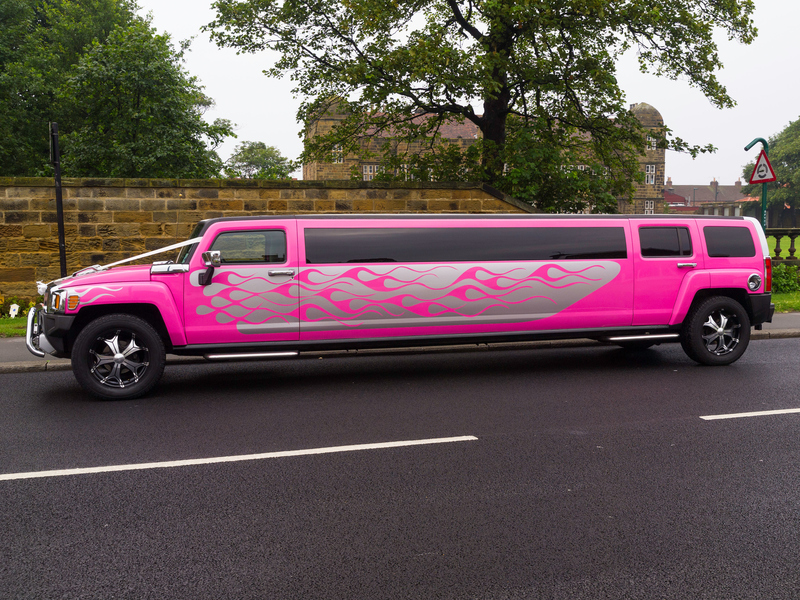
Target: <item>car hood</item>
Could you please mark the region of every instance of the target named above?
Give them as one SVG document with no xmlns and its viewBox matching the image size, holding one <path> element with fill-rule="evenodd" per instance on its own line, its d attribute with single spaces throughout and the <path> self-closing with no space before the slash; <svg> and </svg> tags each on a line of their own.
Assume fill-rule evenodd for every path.
<svg viewBox="0 0 800 600">
<path fill-rule="evenodd" d="M 93 272 L 81 275 L 66 278 L 59 281 L 55 287 L 61 288 L 82 286 L 89 285 L 99 285 L 111 283 L 134 282 L 150 281 L 150 271 L 151 265 L 136 265 L 134 266 L 121 266 L 98 272 Z"/>
</svg>

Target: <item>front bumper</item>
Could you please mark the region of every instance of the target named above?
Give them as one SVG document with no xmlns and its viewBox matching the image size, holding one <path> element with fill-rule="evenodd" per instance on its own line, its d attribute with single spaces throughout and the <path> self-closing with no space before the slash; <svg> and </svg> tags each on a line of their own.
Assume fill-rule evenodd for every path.
<svg viewBox="0 0 800 600">
<path fill-rule="evenodd" d="M 38 309 L 34 307 L 30 309 L 28 314 L 26 334 L 26 347 L 31 353 L 38 357 L 44 357 L 46 353 L 39 348 L 39 336 L 40 336 L 38 320 Z"/>
<path fill-rule="evenodd" d="M 75 315 L 55 315 L 44 312 L 41 308 L 34 307 L 29 311 L 26 334 L 26 346 L 31 353 L 39 357 L 49 354 L 59 357 L 68 357 L 69 354 L 66 349 L 66 336 L 70 329 L 75 318 Z"/>
</svg>

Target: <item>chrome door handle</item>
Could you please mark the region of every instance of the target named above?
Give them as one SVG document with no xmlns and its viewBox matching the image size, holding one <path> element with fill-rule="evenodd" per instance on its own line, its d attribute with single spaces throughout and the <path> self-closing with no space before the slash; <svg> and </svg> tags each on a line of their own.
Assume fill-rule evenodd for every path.
<svg viewBox="0 0 800 600">
<path fill-rule="evenodd" d="M 693 268 L 697 266 L 697 263 L 677 263 L 677 267 L 682 268 Z"/>
<path fill-rule="evenodd" d="M 286 269 L 284 270 L 269 270 L 268 273 L 271 276 L 294 276 L 294 271 L 290 269 Z"/>
</svg>

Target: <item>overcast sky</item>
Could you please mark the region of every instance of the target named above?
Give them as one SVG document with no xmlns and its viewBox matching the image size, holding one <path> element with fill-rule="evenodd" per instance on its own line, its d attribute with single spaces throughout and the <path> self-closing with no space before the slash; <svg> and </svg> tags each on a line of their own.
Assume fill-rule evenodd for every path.
<svg viewBox="0 0 800 600">
<path fill-rule="evenodd" d="M 708 184 L 714 177 L 722 184 L 733 184 L 741 174 L 743 165 L 756 158 L 761 145 L 757 145 L 747 154 L 743 147 L 756 137 L 769 138 L 800 117 L 800 45 L 797 37 L 800 20 L 800 3 L 796 0 L 756 0 L 755 22 L 760 34 L 751 46 L 727 41 L 726 36 L 717 36 L 725 69 L 717 75 L 738 104 L 734 109 L 718 110 L 701 93 L 683 81 L 671 81 L 639 73 L 635 57 L 629 56 L 620 64 L 618 79 L 629 103 L 647 102 L 657 108 L 674 134 L 692 144 L 703 145 L 710 143 L 719 148 L 714 155 L 702 155 L 696 159 L 673 152 L 667 152 L 666 173 L 675 185 Z M 223 159 L 228 158 L 236 144 L 242 141 L 260 141 L 276 147 L 287 157 L 293 159 L 301 153 L 300 126 L 295 120 L 298 101 L 292 97 L 292 81 L 268 78 L 261 72 L 273 64 L 274 54 L 238 55 L 230 49 L 218 49 L 199 28 L 214 18 L 210 0 L 138 0 L 143 12 L 152 14 L 157 31 L 171 34 L 175 42 L 193 37 L 194 41 L 186 59 L 186 69 L 198 78 L 217 105 L 205 115 L 210 120 L 219 117 L 235 122 L 238 139 L 225 142 L 218 151 Z"/>
</svg>

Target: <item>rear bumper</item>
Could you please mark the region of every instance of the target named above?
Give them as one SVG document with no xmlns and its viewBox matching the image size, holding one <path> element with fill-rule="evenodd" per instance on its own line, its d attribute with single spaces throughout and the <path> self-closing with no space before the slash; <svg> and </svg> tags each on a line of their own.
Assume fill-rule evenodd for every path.
<svg viewBox="0 0 800 600">
<path fill-rule="evenodd" d="M 751 325 L 759 325 L 765 322 L 771 322 L 774 313 L 775 307 L 771 300 L 771 293 L 764 294 L 753 294 L 749 295 L 752 312 Z"/>
</svg>

